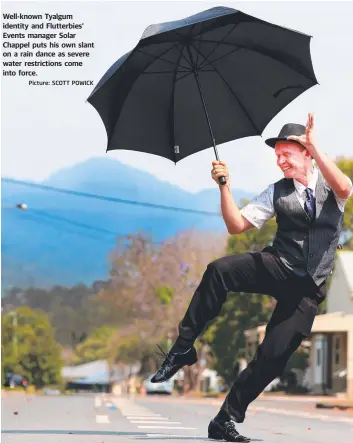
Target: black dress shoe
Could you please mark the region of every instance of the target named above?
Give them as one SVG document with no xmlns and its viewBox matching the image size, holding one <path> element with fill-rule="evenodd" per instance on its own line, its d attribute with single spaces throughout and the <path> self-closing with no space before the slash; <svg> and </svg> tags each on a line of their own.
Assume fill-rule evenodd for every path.
<svg viewBox="0 0 353 443">
<path fill-rule="evenodd" d="M 219 422 L 214 419 L 210 423 L 208 429 L 208 438 L 216 440 L 224 440 L 230 442 L 249 442 L 250 438 L 243 436 L 236 430 L 234 421 Z"/>
<path fill-rule="evenodd" d="M 151 381 L 153 383 L 158 383 L 163 382 L 170 379 L 179 369 L 186 365 L 190 366 L 197 362 L 197 357 L 196 348 L 192 347 L 183 353 L 172 353 L 170 352 L 166 355 L 161 367 L 152 378 Z"/>
</svg>

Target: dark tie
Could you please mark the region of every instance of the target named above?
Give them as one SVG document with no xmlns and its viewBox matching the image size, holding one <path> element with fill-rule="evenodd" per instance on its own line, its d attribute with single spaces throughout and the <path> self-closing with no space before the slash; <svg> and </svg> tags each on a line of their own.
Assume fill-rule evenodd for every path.
<svg viewBox="0 0 353 443">
<path fill-rule="evenodd" d="M 312 221 L 313 220 L 315 219 L 315 198 L 313 194 L 313 192 L 310 188 L 306 188 L 305 190 L 306 196 L 306 200 L 304 206 L 306 212 Z"/>
</svg>

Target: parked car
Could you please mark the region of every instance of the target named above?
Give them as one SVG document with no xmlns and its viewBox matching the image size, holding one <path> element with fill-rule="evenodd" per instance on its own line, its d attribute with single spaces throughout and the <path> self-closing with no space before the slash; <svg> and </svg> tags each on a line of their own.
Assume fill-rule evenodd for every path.
<svg viewBox="0 0 353 443">
<path fill-rule="evenodd" d="M 18 374 L 7 374 L 5 384 L 5 386 L 12 388 L 19 387 L 27 388 L 28 384 L 28 382 L 26 378 Z"/>
<path fill-rule="evenodd" d="M 153 375 L 150 375 L 143 383 L 147 394 L 168 394 L 168 395 L 172 394 L 173 390 L 174 383 L 173 379 L 160 383 L 153 383 L 152 384 L 151 379 Z"/>
</svg>

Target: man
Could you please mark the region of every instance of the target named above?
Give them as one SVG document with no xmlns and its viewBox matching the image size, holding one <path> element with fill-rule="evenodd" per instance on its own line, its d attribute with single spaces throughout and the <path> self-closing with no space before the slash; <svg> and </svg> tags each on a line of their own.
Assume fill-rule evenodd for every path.
<svg viewBox="0 0 353 443">
<path fill-rule="evenodd" d="M 278 301 L 266 329 L 266 333 L 251 362 L 236 378 L 218 414 L 209 424 L 208 433 L 209 438 L 231 441 L 250 441 L 236 431 L 235 424 L 244 421 L 247 407 L 263 390 L 273 380 L 282 373 L 288 360 L 304 338 L 309 336 L 318 307 L 326 295 L 326 280 L 331 272 L 342 226 L 344 206 L 346 201 L 352 193 L 352 182 L 318 147 L 314 137 L 314 116 L 309 114 L 306 127 L 296 124 L 288 124 L 283 127 L 278 137 L 266 140 L 267 144 L 274 149 L 278 165 L 283 172 L 284 178 L 270 186 L 240 211 L 231 195 L 228 168 L 224 162 L 213 161 L 212 178 L 218 183 L 220 176 L 226 176 L 227 185 L 220 186 L 222 214 L 229 233 L 238 234 L 254 227 L 259 228 L 272 217 L 276 215 L 277 231 L 272 245 L 257 253 L 248 253 L 223 257 L 209 264 L 193 297 L 184 318 L 179 325 L 179 335 L 161 367 L 153 377 L 151 382 L 161 382 L 170 378 L 184 365 L 192 365 L 198 360 L 193 343 L 208 323 L 219 314 L 228 292 L 264 293 L 274 297 Z M 315 159 L 318 169 L 312 165 Z"/>
</svg>

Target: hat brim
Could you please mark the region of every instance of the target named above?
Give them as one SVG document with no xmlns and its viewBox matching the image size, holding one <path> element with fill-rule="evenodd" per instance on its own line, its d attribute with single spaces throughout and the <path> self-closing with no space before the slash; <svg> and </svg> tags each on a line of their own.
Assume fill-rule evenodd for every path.
<svg viewBox="0 0 353 443">
<path fill-rule="evenodd" d="M 285 137 L 279 137 L 275 138 L 270 138 L 266 140 L 265 139 L 265 143 L 269 146 L 273 148 L 275 148 L 275 144 L 280 141 L 285 141 L 297 144 L 305 149 L 305 147 L 300 143 L 294 140 L 289 140 Z"/>
</svg>

